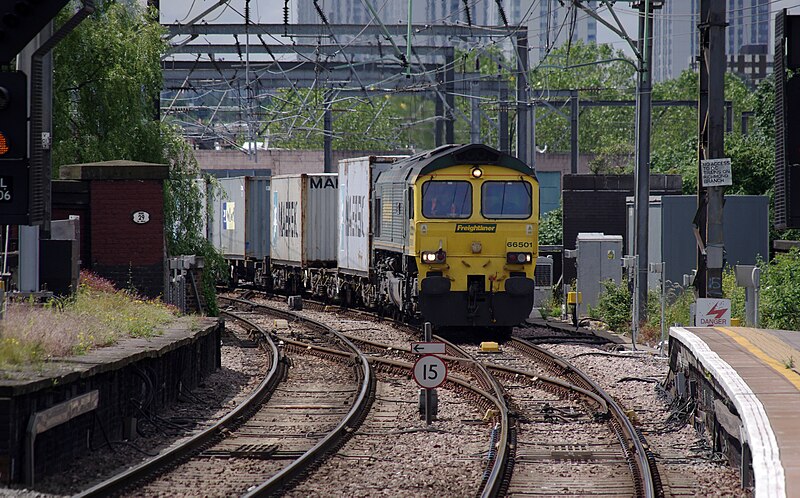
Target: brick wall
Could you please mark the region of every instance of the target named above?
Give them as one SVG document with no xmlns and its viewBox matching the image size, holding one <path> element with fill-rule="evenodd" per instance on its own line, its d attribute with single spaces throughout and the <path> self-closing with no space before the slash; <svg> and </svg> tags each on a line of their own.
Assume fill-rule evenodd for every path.
<svg viewBox="0 0 800 498">
<path fill-rule="evenodd" d="M 91 232 L 91 266 L 94 271 L 114 281 L 118 287 L 126 288 L 130 281 L 139 292 L 152 297 L 163 293 L 164 233 L 163 193 L 161 180 L 96 180 L 91 182 L 90 228 Z M 133 212 L 144 211 L 151 217 L 147 223 L 138 224 L 133 221 Z"/>
</svg>

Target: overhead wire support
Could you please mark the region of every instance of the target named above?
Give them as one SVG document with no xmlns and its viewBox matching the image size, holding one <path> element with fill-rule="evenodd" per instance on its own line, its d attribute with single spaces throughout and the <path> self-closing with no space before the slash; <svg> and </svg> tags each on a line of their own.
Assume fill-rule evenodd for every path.
<svg viewBox="0 0 800 498">
<path fill-rule="evenodd" d="M 362 2 L 367 8 L 375 21 L 380 27 L 384 34 L 386 40 L 390 42 L 394 50 L 397 57 L 402 63 L 406 65 L 408 64 L 408 60 L 406 56 L 399 48 L 394 41 L 391 35 L 387 29 L 369 0 L 361 0 Z M 409 18 L 408 36 L 410 36 L 410 28 L 411 22 Z M 411 9 L 409 0 L 409 14 Z"/>
<path fill-rule="evenodd" d="M 407 17 L 406 51 L 406 78 L 411 78 L 411 67 L 410 65 L 412 40 L 412 0 L 408 0 Z"/>
<path fill-rule="evenodd" d="M 618 26 L 615 26 L 602 17 L 597 14 L 595 10 L 588 6 L 583 4 L 583 0 L 573 0 L 573 4 L 582 10 L 588 15 L 605 26 L 610 30 L 625 40 L 629 45 L 631 49 L 638 59 L 642 60 L 642 54 L 636 41 L 635 41 L 628 35 L 613 8 L 613 2 L 609 2 L 608 0 L 602 0 L 602 4 L 606 6 L 609 11 L 616 22 Z"/>
<path fill-rule="evenodd" d="M 498 12 L 501 20 L 502 20 L 504 26 L 507 27 L 509 25 L 507 16 L 502 4 L 502 0 L 495 0 L 495 2 L 498 8 Z"/>
<path fill-rule="evenodd" d="M 347 57 L 342 46 L 334 32 L 327 18 L 318 3 L 318 0 L 313 0 L 314 5 L 323 23 L 327 28 L 330 33 L 330 36 L 334 43 L 344 55 L 351 73 L 356 79 L 360 87 L 364 92 L 365 96 L 369 99 L 369 103 L 370 107 L 374 108 L 374 104 L 371 100 L 366 88 L 352 63 L 352 60 Z"/>
</svg>

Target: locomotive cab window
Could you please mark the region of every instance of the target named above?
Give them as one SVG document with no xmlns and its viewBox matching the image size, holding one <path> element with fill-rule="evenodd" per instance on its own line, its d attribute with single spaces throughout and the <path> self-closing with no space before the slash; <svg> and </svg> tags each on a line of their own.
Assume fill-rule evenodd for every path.
<svg viewBox="0 0 800 498">
<path fill-rule="evenodd" d="M 422 213 L 424 217 L 438 219 L 460 219 L 469 218 L 472 213 L 472 187 L 470 183 L 465 181 L 436 181 L 432 180 L 425 182 L 422 186 Z"/>
<path fill-rule="evenodd" d="M 485 218 L 508 219 L 526 219 L 532 215 L 532 192 L 531 185 L 524 181 L 487 181 L 482 184 L 481 197 L 481 213 Z"/>
</svg>

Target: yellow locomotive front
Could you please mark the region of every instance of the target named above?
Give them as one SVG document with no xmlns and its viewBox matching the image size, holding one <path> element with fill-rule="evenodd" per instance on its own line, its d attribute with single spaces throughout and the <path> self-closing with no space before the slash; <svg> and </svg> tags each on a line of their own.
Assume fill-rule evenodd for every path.
<svg viewBox="0 0 800 498">
<path fill-rule="evenodd" d="M 508 327 L 518 324 L 528 317 L 533 306 L 534 286 L 534 271 L 538 250 L 538 182 L 532 170 L 517 159 L 484 146 L 478 146 L 497 154 L 488 161 L 459 162 L 458 156 L 443 168 L 424 168 L 413 182 L 414 212 L 410 237 L 418 271 L 418 308 L 423 318 L 437 326 L 475 326 Z"/>
</svg>

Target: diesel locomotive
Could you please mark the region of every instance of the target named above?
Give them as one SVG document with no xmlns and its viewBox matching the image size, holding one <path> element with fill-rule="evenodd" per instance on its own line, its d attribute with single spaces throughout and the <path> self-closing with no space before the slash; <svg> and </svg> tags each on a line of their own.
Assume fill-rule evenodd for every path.
<svg viewBox="0 0 800 498">
<path fill-rule="evenodd" d="M 517 158 L 480 144 L 444 146 L 429 152 L 394 161 L 373 161 L 369 175 L 370 191 L 365 200 L 348 199 L 348 189 L 355 183 L 347 165 L 340 165 L 340 217 L 339 280 L 345 297 L 360 289 L 364 304 L 391 307 L 410 317 L 418 317 L 438 327 L 484 326 L 509 327 L 524 321 L 532 310 L 534 290 L 534 270 L 538 248 L 538 182 L 533 170 Z M 372 224 L 368 233 L 371 272 L 368 279 L 351 279 L 346 276 L 349 251 L 360 214 L 353 206 L 369 201 Z"/>
<path fill-rule="evenodd" d="M 436 327 L 488 327 L 509 328 L 527 319 L 534 300 L 534 268 L 538 253 L 539 185 L 534 171 L 523 162 L 510 155 L 481 144 L 447 145 L 413 156 L 374 156 L 340 160 L 337 181 L 331 183 L 338 191 L 329 207 L 313 207 L 321 213 L 334 213 L 336 237 L 307 235 L 307 240 L 317 240 L 321 244 L 335 244 L 336 261 L 322 265 L 299 257 L 290 274 L 282 273 L 281 283 L 274 279 L 280 272 L 266 270 L 269 265 L 286 264 L 286 258 L 265 258 L 257 264 L 260 275 L 273 275 L 269 286 L 293 292 L 299 289 L 351 306 L 363 306 L 403 317 L 431 322 Z M 300 195 L 296 211 L 264 210 L 258 213 L 269 224 L 265 231 L 272 234 L 270 253 L 276 252 L 283 242 L 277 236 L 301 236 L 298 231 L 284 229 L 283 225 L 294 222 L 287 216 L 296 212 L 304 220 L 310 212 Z M 331 230 L 331 222 L 297 223 L 307 230 Z"/>
</svg>

